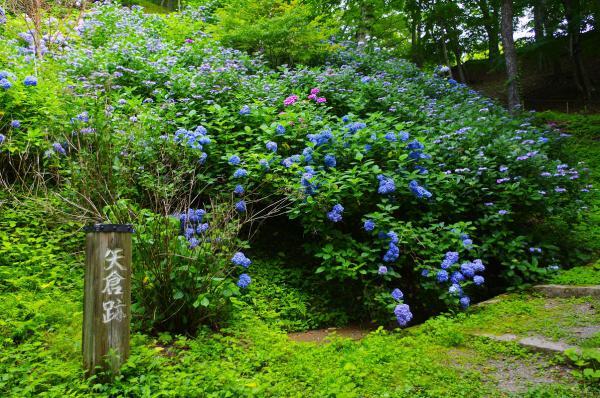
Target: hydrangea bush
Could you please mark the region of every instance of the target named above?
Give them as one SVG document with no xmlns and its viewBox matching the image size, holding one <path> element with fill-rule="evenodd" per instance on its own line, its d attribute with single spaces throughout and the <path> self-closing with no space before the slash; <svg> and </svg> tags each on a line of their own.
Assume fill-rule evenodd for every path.
<svg viewBox="0 0 600 398">
<path fill-rule="evenodd" d="M 94 137 L 110 135 L 111 147 L 119 148 L 110 163 L 126 183 L 117 186 L 119 196 L 161 213 L 160 200 L 150 199 L 156 190 L 171 198 L 182 192 L 193 192 L 191 206 L 202 209 L 213 198 L 228 198 L 238 217 L 248 220 L 275 207 L 286 213 L 290 223 L 301 224 L 304 234 L 296 240 L 313 259 L 314 271 L 341 288 L 348 282 L 361 287 L 356 294 L 371 318 L 395 318 L 402 327 L 430 308 L 469 307 L 473 293 L 479 298 L 485 289 L 500 290 L 540 278 L 558 264 L 568 266 L 577 244 L 568 230 L 583 216 L 590 191 L 585 165 L 568 165 L 548 154 L 567 137 L 552 128 L 533 125 L 529 114 L 512 117 L 503 108 L 459 83 L 422 72 L 407 61 L 391 58 L 384 50 L 344 43 L 323 67 L 272 70 L 260 59 L 218 45 L 207 34 L 202 10 L 191 9 L 164 17 L 144 15 L 138 8 L 126 9 L 110 3 L 97 4 L 75 31 L 71 51 L 55 51 L 47 62 L 49 75 L 55 68 L 71 96 L 72 122 L 54 116 L 43 142 L 43 167 L 59 173 L 61 186 L 69 185 L 81 147 L 75 143 L 88 139 L 91 150 L 102 142 Z M 27 133 L 38 127 L 26 113 L 8 111 L 0 119 L 4 146 L 23 144 Z M 15 49 L 11 65 L 3 65 L 11 87 L 0 88 L 0 104 L 14 105 L 23 95 L 12 95 L 24 69 L 29 61 Z M 197 234 L 201 224 L 183 229 L 184 245 L 192 250 L 202 245 Z M 18 90 L 40 90 L 47 79 L 43 65 L 36 84 L 21 84 Z M 230 281 L 244 288 L 251 280 L 244 272 Z M 244 267 L 246 256 L 235 254 L 235 263 Z M 9 127 L 12 120 L 20 120 L 20 128 Z M 156 176 L 186 175 L 175 180 Z M 198 297 L 185 298 L 192 307 Z M 78 117 L 85 112 L 92 120 Z"/>
</svg>

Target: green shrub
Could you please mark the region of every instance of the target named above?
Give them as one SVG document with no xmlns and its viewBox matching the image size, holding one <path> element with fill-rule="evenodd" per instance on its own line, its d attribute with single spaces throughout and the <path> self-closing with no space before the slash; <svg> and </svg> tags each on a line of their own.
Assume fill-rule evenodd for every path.
<svg viewBox="0 0 600 398">
<path fill-rule="evenodd" d="M 271 64 L 275 66 L 283 64 L 313 64 L 324 59 L 331 48 L 327 41 L 334 32 L 333 26 L 330 21 L 316 15 L 314 9 L 307 3 L 296 0 L 289 1 L 279 0 L 235 0 L 228 2 L 214 13 L 219 23 L 211 26 L 210 31 L 227 46 L 253 53 L 259 52 L 264 54 Z"/>
</svg>

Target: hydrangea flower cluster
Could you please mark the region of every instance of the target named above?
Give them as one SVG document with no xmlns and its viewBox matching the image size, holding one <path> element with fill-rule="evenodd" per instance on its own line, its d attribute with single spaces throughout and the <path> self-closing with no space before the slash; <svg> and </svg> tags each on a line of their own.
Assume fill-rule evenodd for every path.
<svg viewBox="0 0 600 398">
<path fill-rule="evenodd" d="M 251 260 L 246 257 L 243 252 L 236 252 L 232 257 L 231 261 L 234 265 L 244 267 L 242 268 L 247 268 L 252 264 Z M 251 279 L 249 275 L 245 273 L 241 273 L 238 279 L 237 286 L 241 288 L 245 288 L 249 286 L 251 282 Z"/>
<path fill-rule="evenodd" d="M 202 126 L 198 126 L 195 130 L 191 131 L 184 129 L 179 129 L 175 132 L 174 141 L 178 143 L 185 145 L 190 148 L 195 149 L 202 151 L 205 146 L 210 144 L 211 140 L 207 133 L 207 129 Z"/>
<path fill-rule="evenodd" d="M 333 206 L 332 210 L 327 213 L 327 218 L 335 223 L 336 223 L 342 220 L 342 214 L 344 210 L 344 208 L 341 204 L 337 204 Z"/>
<path fill-rule="evenodd" d="M 398 324 L 403 327 L 407 325 L 412 319 L 413 318 L 413 314 L 411 313 L 410 308 L 407 304 L 397 304 L 394 310 L 394 314 L 396 317 Z"/>
<path fill-rule="evenodd" d="M 319 88 L 312 88 L 308 97 L 309 100 L 313 100 L 317 103 L 324 103 L 326 102 L 326 98 L 324 97 L 318 97 L 320 90 Z"/>
<path fill-rule="evenodd" d="M 388 194 L 395 192 L 396 189 L 395 184 L 393 179 L 380 174 L 380 175 L 376 176 L 379 181 L 378 193 L 383 195 Z"/>
<path fill-rule="evenodd" d="M 288 97 L 284 100 L 284 105 L 286 106 L 290 106 L 294 104 L 298 101 L 298 96 L 296 95 L 292 95 Z"/>
<path fill-rule="evenodd" d="M 449 282 L 448 293 L 452 296 L 457 296 L 459 299 L 459 304 L 464 308 L 468 307 L 470 303 L 470 298 L 466 296 L 463 290 L 464 283 L 466 283 L 470 278 L 477 287 L 483 285 L 485 281 L 484 277 L 479 274 L 485 271 L 485 267 L 481 260 L 477 259 L 471 262 L 468 261 L 458 265 L 459 257 L 459 253 L 450 251 L 446 253 L 439 270 L 435 274 L 437 282 L 441 284 Z M 423 277 L 429 274 L 424 272 Z M 465 238 L 464 234 L 460 237 Z"/>
<path fill-rule="evenodd" d="M 251 260 L 246 257 L 243 252 L 236 252 L 233 256 L 231 260 L 231 261 L 234 265 L 241 266 L 245 268 L 247 268 L 252 264 Z"/>
<path fill-rule="evenodd" d="M 409 188 L 412 193 L 418 198 L 430 198 L 433 194 L 423 187 L 419 185 L 417 181 L 413 180 L 409 182 Z"/>
<path fill-rule="evenodd" d="M 388 249 L 383 257 L 383 261 L 388 262 L 393 262 L 397 260 L 399 256 L 400 252 L 399 248 L 397 245 L 399 241 L 397 234 L 393 232 L 388 232 L 387 236 L 390 240 Z"/>
<path fill-rule="evenodd" d="M 190 249 L 196 248 L 200 243 L 209 227 L 208 223 L 203 222 L 206 211 L 203 209 L 190 209 L 185 212 L 181 213 L 175 216 L 180 220 L 180 234 L 184 236 L 187 239 Z"/>
<path fill-rule="evenodd" d="M 326 155 L 324 158 L 324 162 L 325 166 L 329 168 L 333 168 L 336 167 L 336 158 L 332 155 Z"/>
</svg>

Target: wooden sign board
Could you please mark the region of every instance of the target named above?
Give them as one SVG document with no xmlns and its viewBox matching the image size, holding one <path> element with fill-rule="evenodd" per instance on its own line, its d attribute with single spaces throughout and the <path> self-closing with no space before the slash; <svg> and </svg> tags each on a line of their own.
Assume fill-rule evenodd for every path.
<svg viewBox="0 0 600 398">
<path fill-rule="evenodd" d="M 84 295 L 83 342 L 82 346 L 84 366 L 88 376 L 100 371 L 109 371 L 113 374 L 118 373 L 121 365 L 128 358 L 130 333 L 131 305 L 132 239 L 132 225 L 102 224 L 86 227 L 86 253 Z"/>
</svg>

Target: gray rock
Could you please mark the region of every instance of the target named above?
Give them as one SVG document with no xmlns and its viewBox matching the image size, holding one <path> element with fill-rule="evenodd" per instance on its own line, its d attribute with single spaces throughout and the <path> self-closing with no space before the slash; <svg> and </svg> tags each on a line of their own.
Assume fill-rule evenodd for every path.
<svg viewBox="0 0 600 398">
<path fill-rule="evenodd" d="M 558 297 L 562 298 L 575 297 L 584 297 L 589 296 L 593 297 L 600 298 L 600 285 L 580 286 L 558 285 L 538 285 L 533 287 L 534 290 L 548 297 Z"/>
</svg>

